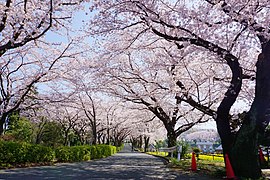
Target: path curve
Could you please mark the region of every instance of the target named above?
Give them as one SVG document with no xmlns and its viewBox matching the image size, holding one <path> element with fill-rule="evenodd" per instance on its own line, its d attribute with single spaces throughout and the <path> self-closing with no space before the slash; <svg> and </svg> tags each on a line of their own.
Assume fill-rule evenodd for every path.
<svg viewBox="0 0 270 180">
<path fill-rule="evenodd" d="M 196 174 L 184 173 L 180 171 L 176 171 L 165 167 L 162 159 L 149 155 L 143 153 L 135 152 L 130 152 L 130 145 L 127 144 L 121 152 L 107 158 L 85 162 L 75 163 L 65 163 L 57 164 L 54 166 L 32 167 L 30 168 L 22 168 L 6 170 L 0 170 L 0 180 L 4 179 L 17 180 L 25 180 L 32 179 L 30 180 L 51 179 L 63 179 L 67 180 L 72 179 L 78 180 L 95 179 L 178 179 L 185 180 L 192 179 L 208 179 L 210 178 L 199 176 Z"/>
</svg>

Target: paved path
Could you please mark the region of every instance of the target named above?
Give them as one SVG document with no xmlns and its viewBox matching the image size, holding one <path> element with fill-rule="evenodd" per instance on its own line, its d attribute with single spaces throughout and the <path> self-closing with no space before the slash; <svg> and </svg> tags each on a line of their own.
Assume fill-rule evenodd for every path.
<svg viewBox="0 0 270 180">
<path fill-rule="evenodd" d="M 49 179 L 66 179 L 64 180 L 73 179 L 78 180 L 95 179 L 179 179 L 183 180 L 194 179 L 209 179 L 209 178 L 187 173 L 185 174 L 180 171 L 174 171 L 166 168 L 162 160 L 158 158 L 143 153 L 133 152 L 130 151 L 130 148 L 127 144 L 123 150 L 123 151 L 112 156 L 104 159 L 85 162 L 77 163 L 65 163 L 57 164 L 54 166 L 48 166 L 27 168 L 23 168 L 7 170 L 0 170 L 0 180 L 4 179 L 19 180 L 30 180 Z"/>
</svg>

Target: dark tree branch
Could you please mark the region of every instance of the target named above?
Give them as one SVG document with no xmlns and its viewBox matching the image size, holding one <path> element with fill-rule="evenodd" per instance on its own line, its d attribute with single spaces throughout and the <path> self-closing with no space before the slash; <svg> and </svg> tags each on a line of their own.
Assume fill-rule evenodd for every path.
<svg viewBox="0 0 270 180">
<path fill-rule="evenodd" d="M 12 1 L 10 0 L 6 0 L 6 10 L 5 8 L 4 13 L 2 18 L 0 22 L 0 32 L 2 32 L 6 25 L 6 21 L 8 16 L 7 15 Z"/>
<path fill-rule="evenodd" d="M 49 11 L 47 15 L 49 17 L 49 21 L 47 27 L 39 33 L 36 31 L 34 31 L 30 34 L 32 35 L 28 35 L 21 40 L 20 42 L 13 42 L 10 40 L 5 44 L 1 46 L 0 47 L 0 57 L 8 50 L 17 48 L 22 46 L 28 43 L 29 42 L 37 39 L 44 35 L 51 27 L 52 26 L 52 22 L 53 4 L 53 0 L 50 0 L 50 7 Z M 46 21 L 46 17 L 43 17 L 45 18 L 41 20 L 36 29 L 38 30 L 42 28 L 44 25 Z M 21 29 L 24 27 L 22 25 L 17 33 L 15 31 L 13 39 L 14 41 L 18 38 L 21 33 Z M 0 28 L 1 31 L 1 26 L 4 30 L 5 25 L 1 25 Z M 6 20 L 7 19 L 4 19 L 4 23 Z M 5 18 L 5 17 L 6 16 L 2 17 Z M 3 23 L 3 18 L 2 21 Z"/>
</svg>

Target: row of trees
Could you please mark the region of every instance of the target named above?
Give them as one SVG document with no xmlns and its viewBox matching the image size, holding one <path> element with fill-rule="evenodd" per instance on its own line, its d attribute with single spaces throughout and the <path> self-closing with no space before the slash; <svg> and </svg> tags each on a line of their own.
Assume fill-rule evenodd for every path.
<svg viewBox="0 0 270 180">
<path fill-rule="evenodd" d="M 48 103 L 37 99 L 26 99 L 26 102 L 33 101 L 40 106 L 33 106 L 26 110 L 19 109 L 8 116 L 7 121 L 5 125 L 3 138 L 7 140 L 14 140 L 25 141 L 38 144 L 42 144 L 50 146 L 88 144 L 111 144 L 119 147 L 129 135 L 130 138 L 138 138 L 144 136 L 147 140 L 146 147 L 148 146 L 150 138 L 153 139 L 159 139 L 163 137 L 163 133 L 158 132 L 159 128 L 162 132 L 161 124 L 154 120 L 155 117 L 150 117 L 148 113 L 142 110 L 128 108 L 126 103 L 124 104 L 108 97 L 107 100 L 101 99 L 97 96 L 90 96 L 88 93 L 88 96 L 84 96 L 85 99 L 76 96 L 70 97 L 64 101 Z"/>
<path fill-rule="evenodd" d="M 50 143 L 49 145 L 61 144 L 66 145 L 71 143 L 74 138 L 81 144 L 89 143 L 93 144 L 102 143 L 112 143 L 119 146 L 130 133 L 140 133 L 137 131 L 132 131 L 132 123 L 137 113 L 135 109 L 131 111 L 119 104 L 120 102 L 99 93 L 97 86 L 92 82 L 95 78 L 91 75 L 94 70 L 95 63 L 88 61 L 91 53 L 89 46 L 81 41 L 82 37 L 78 37 L 77 27 L 73 29 L 72 22 L 75 14 L 84 9 L 87 1 L 72 1 L 67 2 L 63 0 L 55 2 L 51 0 L 41 2 L 31 1 L 15 1 L 8 0 L 0 2 L 0 59 L 0 135 L 6 134 L 4 138 L 15 138 L 18 140 L 25 140 L 37 143 Z M 128 113 L 134 113 L 133 119 L 127 116 Z M 46 36 L 46 34 L 59 38 L 59 40 Z"/>
<path fill-rule="evenodd" d="M 269 87 L 270 80 L 267 70 L 270 66 L 269 13 L 269 2 L 265 0 L 249 1 L 224 0 L 176 1 L 158 0 L 148 1 L 119 0 L 107 2 L 95 2 L 93 6 L 96 16 L 86 28 L 95 36 L 105 36 L 103 54 L 102 59 L 106 67 L 103 71 L 104 75 L 110 79 L 109 92 L 125 100 L 140 104 L 153 113 L 161 120 L 166 128 L 170 146 L 175 145 L 175 137 L 181 133 L 181 128 L 174 127 L 177 121 L 184 117 L 184 130 L 190 128 L 185 124 L 205 122 L 209 117 L 216 121 L 218 132 L 221 138 L 224 153 L 229 155 L 234 170 L 237 176 L 242 177 L 259 178 L 261 173 L 257 150 L 264 137 L 266 128 L 269 122 L 269 110 L 270 100 Z M 244 112 L 233 107 L 236 101 L 248 107 Z M 185 117 L 194 114 L 193 122 L 187 123 Z"/>
<path fill-rule="evenodd" d="M 36 105 L 26 103 L 22 108 L 22 104 L 33 90 L 33 86 L 39 82 L 46 82 L 59 76 L 59 74 L 64 73 L 60 67 L 65 67 L 66 63 L 75 58 L 80 51 L 75 49 L 74 45 L 76 40 L 70 39 L 64 45 L 63 43 L 57 44 L 44 41 L 44 35 L 50 31 L 62 31 L 70 25 L 69 21 L 72 17 L 72 12 L 73 12 L 81 7 L 79 1 L 77 2 L 68 3 L 64 1 L 59 1 L 55 2 L 51 0 L 41 2 L 31 1 L 15 1 L 7 0 L 0 3 L 1 12 L 0 17 L 0 59 L 0 83 L 1 87 L 0 102 L 0 134 L 3 134 L 3 126 L 7 121 L 8 116 L 19 108 L 27 109 L 27 106 L 31 106 Z"/>
<path fill-rule="evenodd" d="M 94 135 L 92 131 L 88 130 L 83 133 L 78 131 L 77 127 L 72 127 L 72 129 L 66 129 L 66 123 L 60 122 L 56 120 L 49 121 L 44 119 L 40 122 L 32 122 L 28 119 L 24 117 L 20 117 L 19 115 L 12 115 L 9 119 L 9 128 L 5 130 L 5 134 L 2 138 L 6 140 L 12 140 L 28 142 L 28 143 L 41 144 L 47 146 L 51 146 L 55 147 L 60 146 L 69 146 L 89 144 L 103 144 L 107 143 L 120 146 L 123 141 L 120 139 L 123 135 L 125 138 L 127 134 L 122 133 L 120 134 L 113 134 L 109 137 L 104 131 L 98 133 L 98 138 L 94 142 Z M 112 132 L 116 130 L 112 128 L 108 131 Z M 107 142 L 105 140 L 109 138 Z"/>
<path fill-rule="evenodd" d="M 88 126 L 93 134 L 93 142 L 98 141 L 99 131 L 103 132 L 102 124 L 110 125 L 108 114 L 122 114 L 117 119 L 117 130 L 107 133 L 108 137 L 119 132 L 132 132 L 138 124 L 147 132 L 146 123 L 154 129 L 158 124 L 155 120 L 159 118 L 167 132 L 168 146 L 175 146 L 178 135 L 196 125 L 212 119 L 216 121 L 218 132 L 221 138 L 224 154 L 228 154 L 236 175 L 242 177 L 259 178 L 261 174 L 257 151 L 258 147 L 264 140 L 266 127 L 269 122 L 270 80 L 267 70 L 270 66 L 269 15 L 269 2 L 265 0 L 250 1 L 222 0 L 179 1 L 163 0 L 140 0 L 94 1 L 86 5 L 87 1 L 55 1 L 50 0 L 42 2 L 30 1 L 19 1 L 15 3 L 7 0 L 0 3 L 2 11 L 0 15 L 0 59 L 0 78 L 1 91 L 0 104 L 0 135 L 4 131 L 3 126 L 7 124 L 9 115 L 16 110 L 27 112 L 29 108 L 34 109 L 50 105 L 49 112 L 59 123 L 66 122 L 63 127 L 67 132 L 75 126 L 71 124 L 80 119 L 80 127 Z M 89 8 L 83 11 L 90 16 L 80 29 L 84 36 L 78 37 L 72 36 L 75 30 L 70 24 L 74 12 L 82 10 L 84 6 Z M 126 103 L 131 102 L 134 111 L 123 110 L 114 104 L 112 108 L 108 105 L 108 94 Z M 65 43 L 56 43 L 44 39 L 44 35 L 49 31 L 62 33 Z M 32 93 L 34 84 L 43 82 L 42 90 L 39 95 Z M 81 40 L 89 35 L 97 39 L 96 43 Z M 95 101 L 95 96 L 102 97 L 102 106 L 98 106 Z M 137 118 L 142 112 L 147 114 L 142 118 Z M 241 109 L 234 106 L 237 102 L 241 104 Z M 87 45 L 94 45 L 90 49 Z M 36 113 L 33 117 L 39 117 Z"/>
</svg>

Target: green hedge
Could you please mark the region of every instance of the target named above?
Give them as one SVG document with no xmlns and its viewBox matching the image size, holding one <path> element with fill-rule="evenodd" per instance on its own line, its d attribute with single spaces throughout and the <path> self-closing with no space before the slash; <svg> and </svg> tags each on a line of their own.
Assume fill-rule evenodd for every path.
<svg viewBox="0 0 270 180">
<path fill-rule="evenodd" d="M 65 146 L 61 147 L 60 147 L 55 150 L 56 158 L 58 162 L 71 162 L 82 161 L 86 161 L 91 159 L 91 155 L 89 150 L 89 146 L 74 146 L 70 147 Z"/>
<path fill-rule="evenodd" d="M 117 152 L 117 148 L 115 146 L 107 145 L 100 145 L 90 146 L 86 145 L 82 146 L 73 146 L 69 147 L 65 146 L 54 149 L 45 146 L 26 143 L 21 143 L 9 141 L 0 141 L 0 162 L 4 164 L 4 163 L 9 164 L 15 164 L 36 163 L 51 162 L 55 161 L 62 162 L 71 162 L 86 161 L 92 159 L 97 159 L 107 157 L 112 155 Z"/>
<path fill-rule="evenodd" d="M 110 156 L 116 153 L 116 149 L 117 150 L 115 146 L 107 145 L 96 145 L 96 146 L 98 153 L 99 153 L 97 158 L 98 158 L 102 157 L 101 158 Z"/>
<path fill-rule="evenodd" d="M 116 151 L 118 152 L 122 150 L 124 146 L 124 144 L 121 144 L 121 146 L 116 147 Z"/>
<path fill-rule="evenodd" d="M 9 141 L 0 141 L 0 162 L 3 163 L 17 164 L 20 163 L 33 163 L 48 162 L 52 162 L 55 158 L 54 154 L 54 150 L 52 148 L 39 145 L 35 145 L 26 143 L 21 143 Z"/>
<path fill-rule="evenodd" d="M 80 146 L 64 147 L 60 147 L 55 150 L 56 158 L 58 162 L 67 162 L 86 161 L 92 159 L 98 159 L 110 156 L 115 153 L 116 153 L 116 148 L 115 146 L 105 145 L 99 145 L 91 146 L 83 145 L 85 146 Z"/>
</svg>

